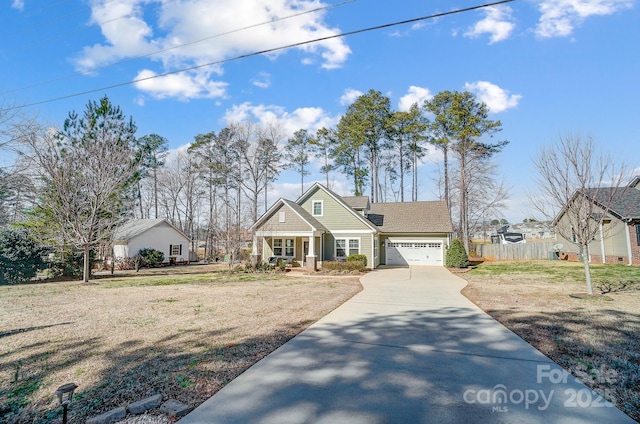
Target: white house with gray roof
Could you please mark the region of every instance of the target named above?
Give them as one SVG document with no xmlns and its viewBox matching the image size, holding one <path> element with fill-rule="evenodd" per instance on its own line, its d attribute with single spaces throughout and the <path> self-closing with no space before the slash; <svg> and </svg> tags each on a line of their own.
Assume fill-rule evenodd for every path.
<svg viewBox="0 0 640 424">
<path fill-rule="evenodd" d="M 141 249 L 150 248 L 163 252 L 164 256 L 164 262 L 168 264 L 173 263 L 187 263 L 189 260 L 189 238 L 182 232 L 165 219 L 131 219 L 118 228 L 114 236 L 113 248 L 114 258 L 131 258 L 136 256 Z"/>
<path fill-rule="evenodd" d="M 321 267 L 323 261 L 345 260 L 350 254 L 362 254 L 367 256 L 367 266 L 372 269 L 382 264 L 391 265 L 444 265 L 444 255 L 452 233 L 452 225 L 445 201 L 430 201 L 395 203 L 370 203 L 367 196 L 340 196 L 316 182 L 296 201 L 280 199 L 249 228 L 254 233 L 253 254 L 263 260 L 275 257 L 294 259 L 311 269 Z"/>
</svg>

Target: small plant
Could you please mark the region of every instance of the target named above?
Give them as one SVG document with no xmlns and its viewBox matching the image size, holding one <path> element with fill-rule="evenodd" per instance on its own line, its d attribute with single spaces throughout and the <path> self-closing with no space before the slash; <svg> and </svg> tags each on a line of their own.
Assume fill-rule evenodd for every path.
<svg viewBox="0 0 640 424">
<path fill-rule="evenodd" d="M 349 262 L 359 261 L 363 263 L 363 267 L 366 267 L 367 265 L 367 259 L 366 255 L 362 254 L 352 254 L 348 256 L 346 260 Z"/>
<path fill-rule="evenodd" d="M 354 271 L 363 272 L 365 268 L 364 262 L 360 261 L 340 262 L 336 261 L 325 261 L 322 265 L 322 271 L 330 271 L 333 276 L 333 271 L 339 271 L 337 272 L 345 271 L 349 272 Z"/>
<path fill-rule="evenodd" d="M 459 239 L 455 238 L 452 242 L 449 248 L 446 253 L 446 266 L 450 268 L 465 268 L 469 266 L 469 261 L 468 256 L 464 247 L 462 243 Z"/>
<path fill-rule="evenodd" d="M 149 248 L 144 248 L 139 251 L 138 255 L 142 258 L 144 266 L 155 267 L 160 266 L 164 261 L 164 253 L 155 249 Z"/>
</svg>

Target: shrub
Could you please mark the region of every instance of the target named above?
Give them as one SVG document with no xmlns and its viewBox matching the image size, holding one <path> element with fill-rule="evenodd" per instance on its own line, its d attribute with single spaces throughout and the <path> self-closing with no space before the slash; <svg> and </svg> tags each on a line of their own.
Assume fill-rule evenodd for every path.
<svg viewBox="0 0 640 424">
<path fill-rule="evenodd" d="M 459 239 L 454 238 L 446 253 L 446 266 L 452 268 L 465 268 L 469 265 L 469 261 L 468 256 L 462 243 Z"/>
<path fill-rule="evenodd" d="M 47 253 L 47 249 L 37 243 L 30 235 L 27 230 L 8 228 L 0 231 L 0 284 L 13 284 L 26 282 L 35 277 L 38 271 L 46 268 L 46 264 L 43 258 Z"/>
<path fill-rule="evenodd" d="M 365 268 L 364 262 L 360 261 L 340 262 L 334 261 L 324 261 L 322 264 L 322 271 L 331 271 L 332 275 L 334 271 L 346 271 L 348 272 L 353 271 L 357 271 L 362 272 Z"/>
<path fill-rule="evenodd" d="M 348 256 L 346 260 L 349 262 L 359 261 L 363 263 L 363 267 L 366 267 L 367 265 L 367 259 L 366 255 L 362 254 L 352 254 Z"/>
<path fill-rule="evenodd" d="M 83 274 L 84 260 L 84 253 L 80 251 L 72 251 L 67 249 L 55 255 L 55 257 L 49 264 L 49 269 L 52 276 L 57 277 L 61 276 L 66 277 L 81 278 Z M 89 257 L 90 265 L 90 274 L 93 269 L 94 264 L 98 262 L 95 257 L 95 250 L 91 248 Z"/>
<path fill-rule="evenodd" d="M 152 267 L 160 266 L 164 261 L 164 253 L 160 251 L 150 248 L 143 248 L 138 252 L 143 261 L 143 266 L 147 266 Z"/>
</svg>

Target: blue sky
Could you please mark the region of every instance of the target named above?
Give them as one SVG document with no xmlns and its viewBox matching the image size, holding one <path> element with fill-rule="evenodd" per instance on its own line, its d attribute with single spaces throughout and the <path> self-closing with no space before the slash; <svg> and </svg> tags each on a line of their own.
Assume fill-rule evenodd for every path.
<svg viewBox="0 0 640 424">
<path fill-rule="evenodd" d="M 299 128 L 314 129 L 335 124 L 356 95 L 375 89 L 389 96 L 395 109 L 424 100 L 443 90 L 469 90 L 490 106 L 492 119 L 501 119 L 504 129 L 498 136 L 511 142 L 499 156 L 500 172 L 512 189 L 504 216 L 514 223 L 528 216 L 526 192 L 534 190 L 531 160 L 540 148 L 570 133 L 593 137 L 601 149 L 640 173 L 638 122 L 640 118 L 640 13 L 636 0 L 518 0 L 498 6 L 442 17 L 226 62 L 138 82 L 132 81 L 303 41 L 483 4 L 475 1 L 357 0 L 345 3 L 298 0 L 135 0 L 59 1 L 13 0 L 3 3 L 0 36 L 0 95 L 4 104 L 22 104 L 43 123 L 60 125 L 71 110 L 82 111 L 87 103 L 105 94 L 139 125 L 138 136 L 155 133 L 165 136 L 174 150 L 189 144 L 197 134 L 221 130 L 230 120 L 253 119 L 259 122 L 280 119 L 288 136 Z M 434 200 L 438 153 L 432 152 L 420 170 L 421 200 Z M 270 197 L 297 198 L 300 179 L 290 172 L 283 172 Z M 336 174 L 334 190 L 345 195 L 350 190 L 344 178 Z M 331 5 L 335 6 L 311 13 L 301 13 Z M 308 177 L 309 184 L 322 176 Z M 74 96 L 51 102 L 47 100 Z"/>
</svg>

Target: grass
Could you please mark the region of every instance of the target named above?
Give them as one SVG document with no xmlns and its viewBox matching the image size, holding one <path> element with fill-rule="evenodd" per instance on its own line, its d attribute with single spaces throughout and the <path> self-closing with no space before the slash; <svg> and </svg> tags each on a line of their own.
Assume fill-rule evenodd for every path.
<svg viewBox="0 0 640 424">
<path fill-rule="evenodd" d="M 483 263 L 473 270 L 459 275 L 470 283 L 462 293 L 495 318 L 636 420 L 640 422 L 640 308 L 640 267 L 592 264 L 591 268 L 594 285 L 594 296 L 587 296 L 583 264 L 557 261 Z"/>
<path fill-rule="evenodd" d="M 295 276 L 268 274 L 231 274 L 217 270 L 188 266 L 124 274 L 96 279 L 92 284 L 84 285 L 78 282 L 62 282 L 0 287 L 0 423 L 43 423 L 60 422 L 61 412 L 52 393 L 62 384 L 73 382 L 79 386 L 69 412 L 69 422 L 79 422 L 105 411 L 159 393 L 166 399 L 173 398 L 195 406 L 201 403 L 246 369 L 360 290 L 359 277 Z"/>
</svg>

